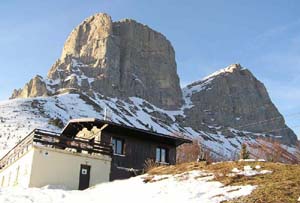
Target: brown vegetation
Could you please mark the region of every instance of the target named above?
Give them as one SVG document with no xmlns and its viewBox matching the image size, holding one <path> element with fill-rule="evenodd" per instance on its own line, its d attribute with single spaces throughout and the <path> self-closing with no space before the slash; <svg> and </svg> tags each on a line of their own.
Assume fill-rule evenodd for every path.
<svg viewBox="0 0 300 203">
<path fill-rule="evenodd" d="M 201 145 L 198 140 L 193 140 L 193 142 L 192 143 L 184 144 L 178 147 L 176 152 L 177 156 L 176 159 L 176 163 L 180 164 L 181 163 L 193 162 L 200 161 L 204 161 L 208 164 L 214 161 L 211 155 L 210 150 L 205 148 L 202 146 Z"/>
<path fill-rule="evenodd" d="M 249 151 L 247 149 L 247 145 L 244 143 L 243 142 L 242 147 L 240 153 L 240 159 L 249 159 L 250 155 Z"/>
<path fill-rule="evenodd" d="M 255 158 L 262 158 L 270 162 L 279 162 L 284 163 L 295 164 L 300 163 L 299 155 L 297 158 L 297 150 L 295 154 L 294 154 L 288 151 L 287 147 L 285 147 L 279 142 L 273 139 L 267 139 L 259 138 L 261 139 L 257 139 L 257 143 L 249 143 L 248 146 L 253 149 L 249 151 L 252 151 L 251 156 Z"/>
<path fill-rule="evenodd" d="M 152 159 L 147 159 L 144 164 L 144 172 L 147 172 L 153 169 L 154 169 L 154 168 L 159 166 L 159 164 L 158 164 Z"/>
<path fill-rule="evenodd" d="M 226 185 L 255 185 L 258 187 L 248 196 L 243 197 L 233 200 L 227 202 L 229 203 L 254 203 L 252 202 L 261 203 L 282 203 L 297 202 L 297 200 L 300 195 L 300 165 L 292 165 L 279 163 L 263 162 L 222 162 L 208 165 L 204 162 L 193 162 L 191 163 L 185 163 L 174 166 L 159 166 L 149 171 L 150 177 L 151 175 L 174 174 L 178 174 L 193 170 L 203 170 L 214 174 L 216 179 Z M 258 175 L 250 177 L 242 176 L 229 177 L 225 174 L 229 174 L 233 168 L 243 169 L 244 165 L 249 165 L 254 168 L 256 165 L 260 165 L 262 169 L 271 170 L 271 174 Z"/>
<path fill-rule="evenodd" d="M 190 162 L 197 161 L 197 160 L 199 157 L 201 150 L 200 146 L 197 140 L 193 140 L 193 142 L 191 143 L 187 143 L 182 145 L 177 148 L 176 155 L 177 153 L 176 162 L 179 163 Z"/>
</svg>

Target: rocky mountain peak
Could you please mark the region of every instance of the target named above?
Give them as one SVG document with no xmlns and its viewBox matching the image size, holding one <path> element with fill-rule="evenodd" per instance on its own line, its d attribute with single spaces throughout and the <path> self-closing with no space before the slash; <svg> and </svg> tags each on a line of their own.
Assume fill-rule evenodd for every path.
<svg viewBox="0 0 300 203">
<path fill-rule="evenodd" d="M 64 60 L 67 56 L 71 56 L 76 58 L 80 58 L 84 63 L 88 64 L 97 60 L 101 60 L 105 57 L 105 53 L 103 47 L 103 43 L 108 37 L 112 35 L 112 25 L 113 23 L 111 18 L 108 14 L 100 13 L 90 17 L 86 19 L 78 26 L 73 30 L 67 39 L 64 46 L 62 51 L 61 60 Z"/>
<path fill-rule="evenodd" d="M 227 126 L 247 132 L 252 132 L 275 136 L 285 143 L 289 144 L 295 142 L 297 138 L 293 131 L 286 126 L 283 116 L 279 112 L 275 105 L 273 104 L 265 87 L 249 70 L 244 68 L 238 64 L 233 64 L 206 77 L 202 80 L 191 84 L 184 88 L 184 94 L 187 98 L 188 103 L 193 103 L 192 107 L 186 110 L 187 118 L 185 122 L 197 129 L 203 129 L 203 126 L 210 126 L 213 128 L 218 128 L 218 126 Z"/>
<path fill-rule="evenodd" d="M 106 14 L 101 13 L 90 17 L 85 20 L 73 30 L 67 39 L 63 48 L 61 57 L 51 68 L 42 86 L 46 86 L 47 90 L 44 92 L 28 90 L 37 94 L 24 94 L 24 89 L 13 92 L 12 98 L 32 97 L 58 94 L 63 90 L 72 89 L 76 89 L 91 96 L 95 93 L 111 97 L 127 98 L 133 96 L 142 98 L 162 108 L 171 109 L 179 108 L 182 103 L 182 97 L 176 63 L 174 50 L 170 42 L 160 33 L 153 30 L 147 26 L 130 19 L 113 22 L 110 16 Z M 31 86 L 29 89 L 40 89 L 40 87 Z"/>
<path fill-rule="evenodd" d="M 203 79 L 203 80 L 211 78 L 218 76 L 221 76 L 225 74 L 236 73 L 237 73 L 244 69 L 240 64 L 232 64 L 230 65 L 225 68 L 219 70 L 209 75 L 204 78 Z"/>
</svg>

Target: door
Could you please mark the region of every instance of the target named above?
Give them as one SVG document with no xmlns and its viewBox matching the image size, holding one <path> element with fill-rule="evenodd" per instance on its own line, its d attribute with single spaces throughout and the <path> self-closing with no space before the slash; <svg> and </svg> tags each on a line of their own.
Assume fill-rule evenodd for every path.
<svg viewBox="0 0 300 203">
<path fill-rule="evenodd" d="M 90 177 L 90 170 L 91 166 L 87 165 L 85 165 L 81 164 L 80 170 L 79 185 L 79 190 L 83 190 L 89 187 Z"/>
</svg>

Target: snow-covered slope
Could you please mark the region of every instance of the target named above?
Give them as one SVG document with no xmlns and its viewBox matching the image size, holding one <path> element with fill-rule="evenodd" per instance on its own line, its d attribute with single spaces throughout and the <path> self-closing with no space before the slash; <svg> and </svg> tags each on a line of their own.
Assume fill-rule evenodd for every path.
<svg viewBox="0 0 300 203">
<path fill-rule="evenodd" d="M 27 135 L 31 131 L 36 128 L 40 128 L 59 132 L 62 126 L 56 123 L 66 124 L 69 120 L 74 118 L 91 117 L 102 119 L 104 118 L 104 113 L 106 110 L 108 119 L 118 123 L 143 129 L 147 129 L 153 131 L 169 135 L 186 136 L 192 139 L 199 139 L 204 146 L 210 149 L 217 155 L 225 159 L 232 157 L 233 153 L 238 151 L 240 144 L 244 142 L 254 142 L 254 139 L 249 136 L 245 136 L 247 132 L 242 133 L 231 128 L 227 128 L 236 136 L 228 137 L 217 130 L 222 127 L 208 126 L 208 129 L 212 129 L 218 133 L 212 133 L 208 131 L 194 131 L 191 127 L 185 126 L 178 121 L 185 118 L 184 111 L 185 108 L 191 108 L 188 105 L 177 111 L 169 111 L 161 109 L 140 98 L 132 97 L 125 101 L 114 98 L 96 96 L 92 98 L 82 94 L 72 93 L 49 97 L 42 97 L 27 99 L 18 99 L 0 102 L 0 152 L 2 154 L 15 145 L 19 140 Z M 60 122 L 52 122 L 56 120 Z"/>
<path fill-rule="evenodd" d="M 41 189 L 33 188 L 28 189 L 16 188 L 6 188 L 0 189 L 0 202 L 5 203 L 20 202 L 21 203 L 29 202 L 58 203 L 81 202 L 90 203 L 99 201 L 108 203 L 113 202 L 143 202 L 147 203 L 160 202 L 171 202 L 175 203 L 190 202 L 194 202 L 217 203 L 250 194 L 256 187 L 251 185 L 237 186 L 225 186 L 221 183 L 213 180 L 213 175 L 202 171 L 192 171 L 175 175 L 158 175 L 154 177 L 153 182 L 144 183 L 144 179 L 147 175 L 135 177 L 130 179 L 101 184 L 84 191 L 68 191 L 60 189 L 49 189 L 46 187 Z"/>
</svg>

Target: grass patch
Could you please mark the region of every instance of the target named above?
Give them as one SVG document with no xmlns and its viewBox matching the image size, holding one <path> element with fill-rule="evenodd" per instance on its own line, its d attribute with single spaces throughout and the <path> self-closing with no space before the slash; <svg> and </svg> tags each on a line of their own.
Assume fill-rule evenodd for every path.
<svg viewBox="0 0 300 203">
<path fill-rule="evenodd" d="M 155 175 L 178 174 L 194 170 L 201 170 L 215 174 L 215 180 L 222 182 L 225 186 L 230 185 L 234 186 L 241 185 L 256 185 L 257 187 L 250 195 L 229 201 L 226 202 L 228 203 L 283 203 L 296 202 L 300 195 L 300 165 L 291 165 L 278 163 L 262 162 L 223 162 L 215 164 L 206 165 L 205 162 L 193 163 L 185 163 L 173 166 L 161 166 L 154 168 L 148 172 L 151 175 Z M 241 176 L 228 177 L 227 174 L 229 174 L 233 168 L 243 169 L 245 165 L 250 165 L 253 169 L 257 165 L 261 165 L 261 170 L 269 170 L 274 171 L 270 174 L 264 174 L 252 176 L 251 177 Z"/>
</svg>

